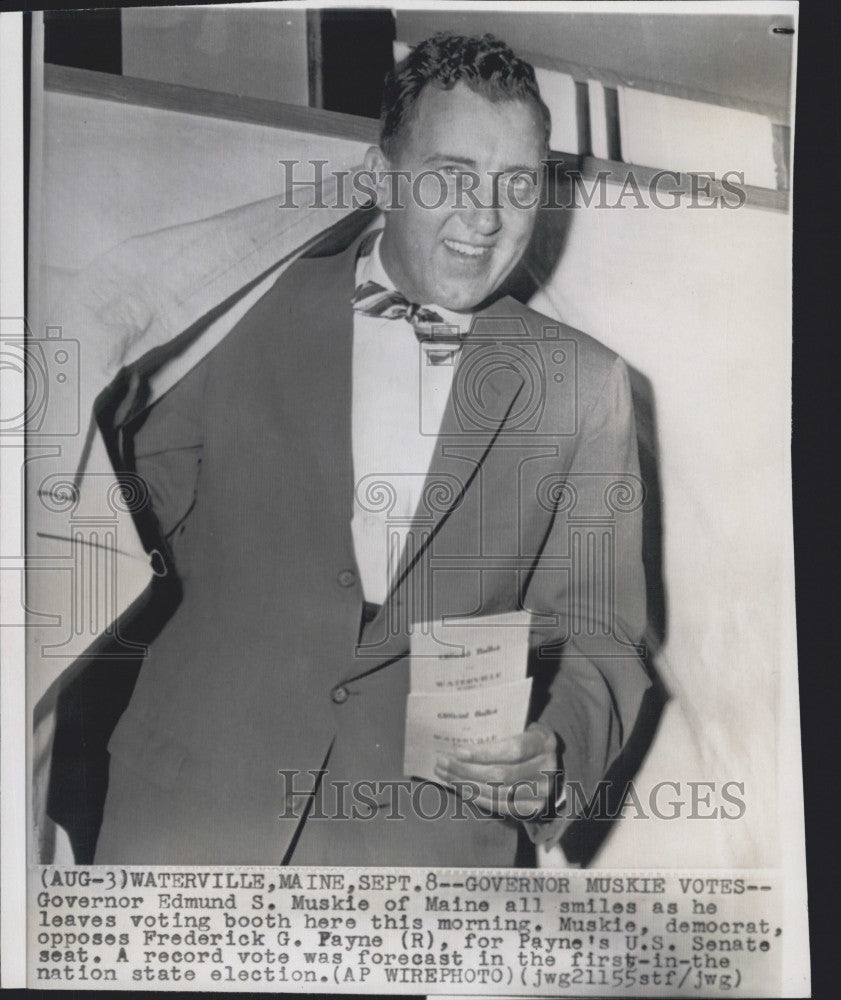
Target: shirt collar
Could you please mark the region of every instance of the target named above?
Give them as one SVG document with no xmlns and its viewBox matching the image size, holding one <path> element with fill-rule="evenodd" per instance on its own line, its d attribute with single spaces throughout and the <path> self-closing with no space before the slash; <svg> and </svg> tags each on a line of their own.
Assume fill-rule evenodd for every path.
<svg viewBox="0 0 841 1000">
<path fill-rule="evenodd" d="M 395 290 L 395 284 L 388 275 L 381 260 L 380 247 L 383 229 L 379 229 L 370 253 L 358 259 L 356 267 L 356 281 L 357 285 L 370 281 L 376 282 L 388 290 Z M 454 312 L 435 303 L 421 303 L 439 314 L 447 325 L 453 326 L 464 332 L 470 329 L 474 314 L 467 312 Z"/>
</svg>

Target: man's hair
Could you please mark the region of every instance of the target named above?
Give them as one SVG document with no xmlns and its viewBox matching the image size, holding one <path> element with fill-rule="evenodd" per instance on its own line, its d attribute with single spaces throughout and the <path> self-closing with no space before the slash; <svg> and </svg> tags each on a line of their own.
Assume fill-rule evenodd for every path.
<svg viewBox="0 0 841 1000">
<path fill-rule="evenodd" d="M 380 148 L 391 158 L 416 113 L 418 100 L 424 88 L 431 84 L 443 90 L 450 90 L 460 81 L 492 102 L 511 101 L 530 101 L 538 108 L 544 127 L 545 145 L 548 151 L 551 122 L 550 112 L 541 98 L 533 66 L 516 56 L 507 44 L 490 34 L 478 38 L 442 32 L 418 44 L 386 77 L 381 110 Z"/>
</svg>

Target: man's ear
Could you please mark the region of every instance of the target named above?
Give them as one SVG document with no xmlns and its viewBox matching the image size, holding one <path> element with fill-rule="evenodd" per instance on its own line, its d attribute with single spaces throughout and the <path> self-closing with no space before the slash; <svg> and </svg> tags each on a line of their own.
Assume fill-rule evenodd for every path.
<svg viewBox="0 0 841 1000">
<path fill-rule="evenodd" d="M 371 186 L 375 191 L 378 206 L 383 210 L 388 205 L 391 194 L 390 172 L 392 168 L 386 156 L 378 146 L 370 146 L 366 152 L 363 161 L 364 169 L 368 176 Z"/>
</svg>

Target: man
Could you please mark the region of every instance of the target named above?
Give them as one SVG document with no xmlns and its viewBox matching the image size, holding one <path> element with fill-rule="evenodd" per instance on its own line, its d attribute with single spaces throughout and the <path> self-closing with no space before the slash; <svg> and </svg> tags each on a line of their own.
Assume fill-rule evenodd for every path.
<svg viewBox="0 0 841 1000">
<path fill-rule="evenodd" d="M 178 605 L 155 641 L 112 740 L 108 798 L 96 853 L 97 863 L 512 865 L 525 828 L 533 839 L 555 842 L 566 826 L 564 784 L 591 792 L 628 739 L 649 681 L 638 657 L 644 607 L 636 449 L 627 373 L 620 359 L 585 335 L 551 322 L 503 293 L 529 242 L 537 213 L 541 163 L 548 150 L 549 118 L 530 67 L 497 40 L 437 36 L 416 47 L 386 80 L 380 145 L 365 156 L 385 221 L 336 255 L 298 261 L 243 315 L 223 342 L 154 406 L 116 422 L 122 460 L 147 479 L 160 549 L 179 585 Z M 422 620 L 529 610 L 533 693 L 526 730 L 471 752 L 442 755 L 435 770 L 442 786 L 412 782 L 402 773 L 411 634 Z M 365 785 L 364 809 L 346 805 L 361 786 Z M 440 809 L 415 794 L 434 791 Z"/>
</svg>

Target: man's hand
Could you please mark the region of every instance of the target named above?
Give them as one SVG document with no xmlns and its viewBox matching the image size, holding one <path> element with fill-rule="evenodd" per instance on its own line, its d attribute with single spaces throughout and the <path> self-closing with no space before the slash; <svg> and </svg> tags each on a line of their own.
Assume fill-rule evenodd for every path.
<svg viewBox="0 0 841 1000">
<path fill-rule="evenodd" d="M 554 800 L 560 790 L 555 787 L 554 775 L 559 769 L 557 738 L 553 731 L 541 723 L 532 723 L 525 732 L 484 746 L 457 750 L 453 756 L 439 758 L 435 773 L 444 783 L 455 786 L 464 785 L 469 787 L 469 795 L 462 789 L 465 798 L 491 813 L 522 820 L 535 818 L 543 812 L 548 802 Z"/>
</svg>

